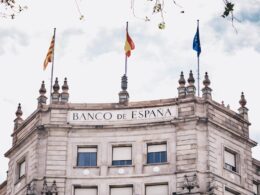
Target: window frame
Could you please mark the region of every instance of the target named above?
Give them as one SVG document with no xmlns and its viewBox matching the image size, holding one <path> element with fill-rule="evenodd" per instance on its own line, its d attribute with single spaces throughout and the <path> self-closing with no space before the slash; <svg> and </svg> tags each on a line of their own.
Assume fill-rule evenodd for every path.
<svg viewBox="0 0 260 195">
<path fill-rule="evenodd" d="M 155 142 L 147 143 L 146 146 L 146 164 L 150 165 L 157 164 L 164 164 L 168 162 L 168 150 L 167 146 L 168 148 L 167 144 L 168 145 L 166 141 L 162 141 L 164 142 Z M 157 145 L 165 145 L 166 151 L 160 151 L 163 152 L 167 153 L 165 155 L 165 159 L 166 157 L 165 161 L 155 162 L 148 162 L 149 146 L 154 146 Z"/>
<path fill-rule="evenodd" d="M 97 195 L 98 195 L 98 186 L 88 186 L 74 185 L 73 191 L 73 195 L 76 195 L 75 191 L 77 190 L 75 189 L 96 189 Z"/>
<path fill-rule="evenodd" d="M 259 183 L 255 181 L 253 181 L 253 185 L 256 185 L 257 193 L 254 195 L 260 195 L 260 183 Z M 253 186 L 253 188 L 254 188 L 254 187 Z"/>
<path fill-rule="evenodd" d="M 147 193 L 147 187 L 152 186 L 167 186 L 168 195 L 169 193 L 170 195 L 169 191 L 170 193 L 169 186 L 168 182 L 164 183 L 165 182 L 161 183 L 157 183 L 145 184 L 145 188 L 144 189 L 145 191 L 145 195 L 149 195 Z"/>
<path fill-rule="evenodd" d="M 127 184 L 125 185 L 110 185 L 109 188 L 109 195 L 113 195 L 111 193 L 111 189 L 114 188 L 132 188 L 132 195 L 134 195 L 134 186 L 130 184 L 131 185 Z"/>
<path fill-rule="evenodd" d="M 239 153 L 227 147 L 224 147 L 223 158 L 223 165 L 224 169 L 234 173 L 239 173 Z M 227 163 L 226 162 L 225 157 L 225 153 L 228 152 L 230 154 L 234 155 L 235 167 L 234 167 L 231 165 Z"/>
<path fill-rule="evenodd" d="M 26 156 L 23 156 L 23 157 L 17 160 L 15 166 L 15 185 L 21 181 L 22 179 L 26 177 L 27 171 L 27 165 Z M 21 175 L 21 165 L 24 164 L 24 173 L 25 174 Z"/>
<path fill-rule="evenodd" d="M 88 146 L 84 145 L 84 146 L 79 145 L 78 147 L 77 145 L 76 158 L 76 167 L 97 167 L 98 161 L 98 146 L 96 145 L 86 145 Z M 96 153 L 96 157 L 95 161 L 96 161 L 95 165 L 79 165 L 79 155 L 80 157 L 79 152 L 80 154 L 79 149 L 82 149 L 80 148 L 89 149 L 96 149 L 96 152 L 92 152 L 92 153 Z"/>
<path fill-rule="evenodd" d="M 111 165 L 114 166 L 132 166 L 133 162 L 133 149 L 132 145 L 112 145 L 112 156 Z M 118 164 L 118 165 L 113 163 L 113 162 L 118 161 L 122 161 L 120 160 L 113 160 L 114 154 L 114 148 L 127 148 L 125 147 L 130 148 L 131 148 L 131 158 L 130 162 L 131 160 L 130 164 Z M 124 161 L 129 161 L 127 160 L 121 160 Z"/>
</svg>

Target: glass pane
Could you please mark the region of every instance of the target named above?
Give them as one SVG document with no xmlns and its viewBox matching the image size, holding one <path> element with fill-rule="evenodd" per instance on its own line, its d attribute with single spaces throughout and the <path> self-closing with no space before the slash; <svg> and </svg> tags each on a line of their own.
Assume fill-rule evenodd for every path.
<svg viewBox="0 0 260 195">
<path fill-rule="evenodd" d="M 146 195 L 168 195 L 168 185 L 156 185 L 154 186 L 146 186 Z"/>
<path fill-rule="evenodd" d="M 148 153 L 153 152 L 157 152 L 166 151 L 167 149 L 166 148 L 166 144 L 159 144 L 157 145 L 148 145 Z"/>
<path fill-rule="evenodd" d="M 161 162 L 167 162 L 167 155 L 166 150 L 165 152 L 161 152 Z"/>
<path fill-rule="evenodd" d="M 254 183 L 253 186 L 253 190 L 254 194 L 258 195 L 256 194 L 258 194 L 258 188 L 257 184 Z"/>
<path fill-rule="evenodd" d="M 97 164 L 97 153 L 90 153 L 90 166 L 96 166 Z"/>
<path fill-rule="evenodd" d="M 147 161 L 148 165 L 150 163 L 158 163 L 167 162 L 167 152 L 165 151 L 161 152 L 152 152 L 147 154 Z"/>
<path fill-rule="evenodd" d="M 97 195 L 97 189 L 95 188 L 75 188 L 75 192 L 74 195 Z"/>
<path fill-rule="evenodd" d="M 155 153 L 148 153 L 147 156 L 147 161 L 148 165 L 150 163 L 155 163 Z"/>
<path fill-rule="evenodd" d="M 113 147 L 113 160 L 131 160 L 132 158 L 132 148 L 130 147 Z"/>
<path fill-rule="evenodd" d="M 24 174 L 25 176 L 25 161 L 24 161 L 20 163 L 19 166 L 19 178 L 21 178 Z"/>
<path fill-rule="evenodd" d="M 96 166 L 97 164 L 97 153 L 93 152 L 89 152 L 87 153 L 78 153 L 78 161 L 77 165 L 80 166 Z"/>
<path fill-rule="evenodd" d="M 132 160 L 114 160 L 116 161 L 112 161 L 112 165 L 117 166 L 131 165 L 132 165 Z"/>
<path fill-rule="evenodd" d="M 111 188 L 111 195 L 133 195 L 133 192 L 132 187 L 124 187 L 120 188 Z"/>
<path fill-rule="evenodd" d="M 225 156 L 224 155 L 225 163 L 230 165 L 234 167 L 236 166 L 235 163 L 235 154 L 232 153 L 225 150 L 224 154 Z"/>
</svg>

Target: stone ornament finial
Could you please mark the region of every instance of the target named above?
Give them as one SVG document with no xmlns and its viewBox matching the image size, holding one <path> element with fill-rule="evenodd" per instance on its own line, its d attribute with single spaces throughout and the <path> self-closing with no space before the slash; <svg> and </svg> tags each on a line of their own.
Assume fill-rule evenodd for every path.
<svg viewBox="0 0 260 195">
<path fill-rule="evenodd" d="M 127 80 L 128 80 L 126 75 L 124 74 L 121 79 L 121 88 L 124 92 L 125 91 L 127 90 L 127 86 L 128 82 Z"/>
<path fill-rule="evenodd" d="M 206 71 L 205 74 L 203 82 L 204 87 L 202 89 L 202 97 L 205 99 L 212 99 L 211 92 L 212 94 L 212 89 L 209 87 L 211 83 L 211 80 L 210 82 L 208 74 Z"/>
<path fill-rule="evenodd" d="M 59 93 L 59 91 L 60 87 L 58 82 L 58 78 L 56 76 L 55 83 L 53 86 L 53 89 L 55 93 Z"/>
<path fill-rule="evenodd" d="M 186 81 L 184 77 L 183 71 L 181 71 L 179 82 L 180 87 L 181 86 L 185 86 L 186 82 Z"/>
<path fill-rule="evenodd" d="M 46 104 L 47 98 L 45 95 L 46 94 L 46 90 L 44 81 L 43 80 L 41 86 L 39 90 L 40 96 L 37 98 L 38 102 L 38 108 L 42 107 L 43 104 Z"/>
<path fill-rule="evenodd" d="M 247 102 L 245 98 L 243 91 L 241 94 L 241 98 L 239 102 L 239 104 L 242 105 L 240 106 L 244 108 Z"/>
<path fill-rule="evenodd" d="M 67 82 L 67 78 L 65 76 L 64 81 L 64 82 L 62 86 L 61 101 L 63 103 L 67 103 L 69 99 L 69 92 L 68 94 L 69 87 Z"/>
<path fill-rule="evenodd" d="M 45 83 L 46 82 L 42 81 L 41 87 L 39 91 L 40 95 L 45 95 L 46 93 Z"/>
<path fill-rule="evenodd" d="M 60 88 L 58 81 L 58 79 L 56 76 L 55 82 L 53 86 L 53 93 L 51 95 L 51 103 L 58 103 L 60 98 L 59 90 Z"/>
<path fill-rule="evenodd" d="M 14 130 L 15 130 L 20 127 L 21 123 L 22 125 L 23 119 L 21 117 L 23 113 L 21 108 L 21 104 L 19 102 L 18 107 L 16 113 L 15 111 L 16 119 L 14 121 Z M 15 143 L 15 140 L 14 141 Z"/>
<path fill-rule="evenodd" d="M 192 71 L 190 71 L 188 80 L 187 80 L 189 84 L 186 88 L 187 94 L 189 96 L 195 96 L 196 91 L 196 87 L 194 86 L 195 80 L 193 76 L 193 75 Z"/>
<path fill-rule="evenodd" d="M 121 79 L 121 87 L 122 91 L 119 92 L 119 103 L 122 104 L 127 105 L 129 101 L 129 93 L 127 91 L 127 85 L 128 81 L 126 80 L 128 80 L 126 74 L 124 74 Z"/>
<path fill-rule="evenodd" d="M 189 85 L 194 85 L 195 81 L 195 79 L 194 79 L 192 71 L 190 70 L 188 81 Z"/>
<path fill-rule="evenodd" d="M 208 74 L 209 73 L 205 72 L 204 81 L 203 79 L 203 84 L 205 87 L 209 87 L 210 83 L 211 83 L 209 79 Z"/>
<path fill-rule="evenodd" d="M 15 113 L 17 118 L 21 118 L 21 117 L 23 113 L 21 109 L 21 103 L 19 103 L 18 106 L 17 111 Z"/>
<path fill-rule="evenodd" d="M 69 88 L 67 81 L 67 79 L 65 76 L 64 80 L 64 84 L 62 86 L 62 90 L 63 92 L 67 92 Z"/>
<path fill-rule="evenodd" d="M 245 107 L 247 103 L 247 101 L 246 101 L 244 93 L 242 91 L 241 96 L 241 98 L 239 102 L 240 106 L 241 106 L 238 110 L 240 115 L 245 119 L 248 120 L 248 109 Z"/>
<path fill-rule="evenodd" d="M 185 88 L 186 81 L 184 77 L 183 71 L 181 71 L 180 78 L 178 82 L 179 82 L 179 87 L 177 88 L 178 92 L 178 97 L 181 98 L 185 98 L 186 94 L 186 86 Z"/>
</svg>

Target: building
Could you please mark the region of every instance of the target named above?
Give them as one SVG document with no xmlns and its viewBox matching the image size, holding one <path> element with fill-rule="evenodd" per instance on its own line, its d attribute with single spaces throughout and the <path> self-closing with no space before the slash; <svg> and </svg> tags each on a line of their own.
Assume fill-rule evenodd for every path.
<svg viewBox="0 0 260 195">
<path fill-rule="evenodd" d="M 212 100 L 210 82 L 207 72 L 204 78 L 201 98 L 197 96 L 192 72 L 190 72 L 187 83 L 182 72 L 180 76 L 177 98 L 136 102 L 130 102 L 127 90 L 127 76 L 122 77 L 122 90 L 119 94 L 119 103 L 85 104 L 68 103 L 69 97 L 67 79 L 65 79 L 61 92 L 57 78 L 54 85 L 50 104 L 46 104 L 47 99 L 44 81 L 41 86 L 37 109 L 26 119 L 22 119 L 21 105 L 19 104 L 14 122 L 13 143 L 11 149 L 7 151 L 5 155 L 9 160 L 9 167 L 6 181 L 0 187 L 0 195 L 134 195 L 179 195 L 183 194 L 206 195 L 251 195 L 260 194 L 260 161 L 253 159 L 251 150 L 257 143 L 249 138 L 249 131 L 248 110 L 243 92 L 239 102 L 241 106 L 237 113 L 229 108 Z"/>
</svg>

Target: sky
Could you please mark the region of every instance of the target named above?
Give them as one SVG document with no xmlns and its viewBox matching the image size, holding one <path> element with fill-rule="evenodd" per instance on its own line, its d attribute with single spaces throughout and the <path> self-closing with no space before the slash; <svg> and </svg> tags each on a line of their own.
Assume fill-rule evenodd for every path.
<svg viewBox="0 0 260 195">
<path fill-rule="evenodd" d="M 192 41 L 196 31 L 197 19 L 200 19 L 200 38 L 202 50 L 200 57 L 200 72 L 201 78 L 207 70 L 211 82 L 212 96 L 215 101 L 229 105 L 235 112 L 240 107 L 239 103 L 241 92 L 244 91 L 249 111 L 250 129 L 250 138 L 260 143 L 260 100 L 260 94 L 257 86 L 259 75 L 260 43 L 260 0 L 235 0 L 235 16 L 240 22 L 234 22 L 237 33 L 233 27 L 230 20 L 220 17 L 225 7 L 222 0 L 209 1 L 205 0 L 175 0 L 181 7 L 177 6 L 170 0 L 164 0 L 164 10 L 163 14 L 166 25 L 165 30 L 159 30 L 158 25 L 162 20 L 159 14 L 152 14 L 152 10 L 154 1 L 128 0 L 103 0 L 97 1 L 77 0 L 80 10 L 84 16 L 84 20 L 79 19 L 80 15 L 74 0 L 50 0 L 24 1 L 20 0 L 21 4 L 29 7 L 13 20 L 1 18 L 0 35 L 0 60 L 2 69 L 0 73 L 0 117 L 1 121 L 0 138 L 0 182 L 5 180 L 8 167 L 8 159 L 4 157 L 4 153 L 11 147 L 13 127 L 13 122 L 18 103 L 22 103 L 23 119 L 29 116 L 37 107 L 37 99 L 41 82 L 45 80 L 48 96 L 50 91 L 50 85 L 51 65 L 43 72 L 43 62 L 47 53 L 54 27 L 56 27 L 56 37 L 54 71 L 54 77 L 58 77 L 62 86 L 64 77 L 68 78 L 70 102 L 80 103 L 118 102 L 121 78 L 124 72 L 124 46 L 126 21 L 129 21 L 129 33 L 136 46 L 128 60 L 128 91 L 130 95 L 130 101 L 152 100 L 177 97 L 177 91 L 179 75 L 183 70 L 186 80 L 191 69 L 196 77 L 197 71 L 197 62 L 196 53 L 192 48 Z M 254 158 L 260 159 L 260 147 L 258 146 L 252 149 Z M 149 17 L 151 21 L 144 21 L 145 16 Z"/>
</svg>

